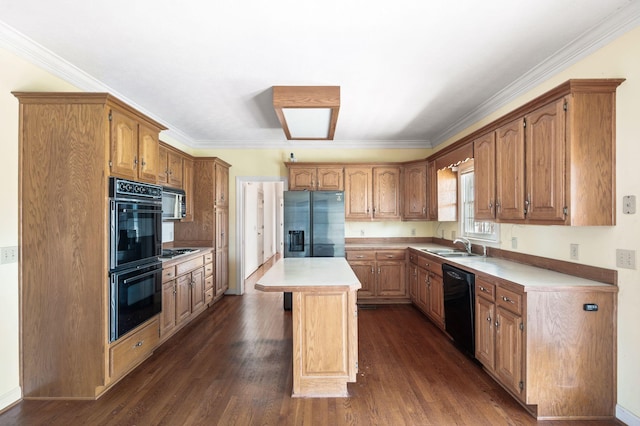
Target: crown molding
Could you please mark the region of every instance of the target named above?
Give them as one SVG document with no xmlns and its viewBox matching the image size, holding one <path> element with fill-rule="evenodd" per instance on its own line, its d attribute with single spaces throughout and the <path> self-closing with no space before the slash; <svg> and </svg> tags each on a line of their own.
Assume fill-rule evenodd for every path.
<svg viewBox="0 0 640 426">
<path fill-rule="evenodd" d="M 620 9 L 615 13 L 607 17 L 590 29 L 586 31 L 548 58 L 481 104 L 469 113 L 463 116 L 431 139 L 433 147 L 435 147 L 468 128 L 475 123 L 486 117 L 570 66 L 608 44 L 625 33 L 640 25 L 640 2 L 633 1 L 627 6 Z"/>
<path fill-rule="evenodd" d="M 246 140 L 230 141 L 223 142 L 219 141 L 198 140 L 193 143 L 192 147 L 199 149 L 304 149 L 431 149 L 430 143 L 425 140 L 409 140 L 401 141 L 379 140 L 320 140 L 316 141 L 302 140 L 279 140 L 257 141 Z"/>
</svg>

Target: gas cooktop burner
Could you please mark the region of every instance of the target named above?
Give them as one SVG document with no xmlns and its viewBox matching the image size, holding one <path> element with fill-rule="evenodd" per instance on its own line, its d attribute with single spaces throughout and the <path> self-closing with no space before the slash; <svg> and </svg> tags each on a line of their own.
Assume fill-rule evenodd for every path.
<svg viewBox="0 0 640 426">
<path fill-rule="evenodd" d="M 183 255 L 198 252 L 199 250 L 200 249 L 188 248 L 179 248 L 177 249 L 163 249 L 160 258 L 172 258 Z"/>
</svg>

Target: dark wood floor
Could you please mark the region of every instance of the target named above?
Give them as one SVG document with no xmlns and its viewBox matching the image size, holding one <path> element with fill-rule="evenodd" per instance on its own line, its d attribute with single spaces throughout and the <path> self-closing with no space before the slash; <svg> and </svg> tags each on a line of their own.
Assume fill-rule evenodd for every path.
<svg viewBox="0 0 640 426">
<path fill-rule="evenodd" d="M 241 296 L 227 296 L 158 349 L 153 356 L 97 401 L 24 401 L 0 415 L 0 425 L 359 425 L 529 425 L 537 423 L 476 364 L 456 350 L 442 333 L 410 305 L 388 306 L 359 310 L 359 372 L 356 383 L 349 385 L 350 398 L 294 399 L 290 397 L 292 385 L 291 314 L 282 310 L 282 294 L 252 292 Z M 614 425 L 616 422 L 546 422 L 547 425 Z"/>
</svg>

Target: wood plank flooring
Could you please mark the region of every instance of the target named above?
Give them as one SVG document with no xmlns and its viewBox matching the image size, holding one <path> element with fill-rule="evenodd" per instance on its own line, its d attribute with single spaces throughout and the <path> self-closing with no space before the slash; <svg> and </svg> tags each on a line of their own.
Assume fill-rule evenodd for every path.
<svg viewBox="0 0 640 426">
<path fill-rule="evenodd" d="M 475 363 L 458 351 L 443 334 L 418 311 L 410 305 L 383 306 L 359 310 L 359 372 L 356 383 L 349 385 L 350 398 L 300 399 L 290 397 L 292 387 L 291 316 L 282 310 L 282 294 L 252 292 L 241 296 L 227 296 L 155 351 L 154 355 L 97 401 L 23 401 L 0 415 L 0 425 L 361 425 L 527 425 L 538 424 Z M 582 422 L 554 422 L 539 423 L 549 425 L 616 425 L 616 421 Z"/>
</svg>

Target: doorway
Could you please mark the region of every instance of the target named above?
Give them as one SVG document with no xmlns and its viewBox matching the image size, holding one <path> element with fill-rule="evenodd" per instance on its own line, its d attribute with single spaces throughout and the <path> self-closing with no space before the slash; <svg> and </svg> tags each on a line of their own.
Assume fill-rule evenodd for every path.
<svg viewBox="0 0 640 426">
<path fill-rule="evenodd" d="M 287 178 L 279 177 L 248 177 L 236 177 L 236 209 L 238 216 L 236 223 L 237 238 L 236 243 L 236 284 L 237 294 L 240 295 L 253 290 L 253 286 L 257 272 L 264 268 L 265 263 L 272 263 L 282 256 L 283 194 Z"/>
</svg>

